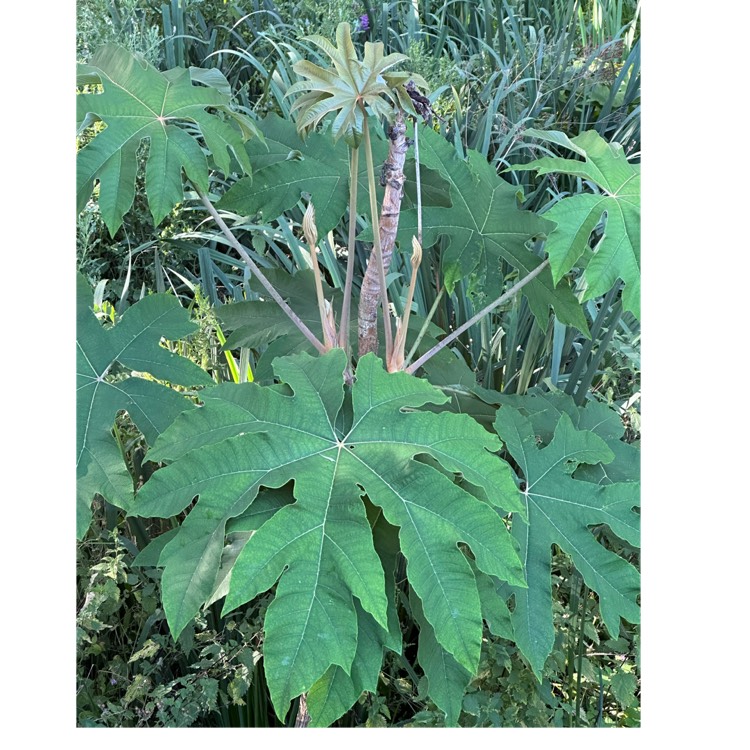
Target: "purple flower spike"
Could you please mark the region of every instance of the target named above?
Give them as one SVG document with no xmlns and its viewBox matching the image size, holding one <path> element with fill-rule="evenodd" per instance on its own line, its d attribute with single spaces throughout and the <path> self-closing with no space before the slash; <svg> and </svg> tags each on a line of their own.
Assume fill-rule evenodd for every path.
<svg viewBox="0 0 750 750">
<path fill-rule="evenodd" d="M 359 19 L 359 24 L 360 30 L 365 31 L 369 30 L 369 19 L 367 14 L 363 14 Z"/>
</svg>

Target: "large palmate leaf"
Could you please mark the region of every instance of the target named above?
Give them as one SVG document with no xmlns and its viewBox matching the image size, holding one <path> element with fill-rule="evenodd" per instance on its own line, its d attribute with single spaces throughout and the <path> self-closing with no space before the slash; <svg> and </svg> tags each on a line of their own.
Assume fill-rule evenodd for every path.
<svg viewBox="0 0 750 750">
<path fill-rule="evenodd" d="M 639 574 L 632 565 L 600 544 L 589 527 L 606 523 L 617 536 L 635 546 L 639 544 L 639 514 L 633 510 L 639 503 L 639 484 L 632 482 L 611 484 L 604 486 L 572 478 L 571 474 L 579 464 L 609 463 L 614 457 L 604 440 L 592 432 L 575 430 L 568 413 L 561 413 L 550 444 L 539 449 L 531 421 L 511 406 L 505 405 L 499 409 L 495 424 L 496 430 L 520 468 L 525 482 L 523 495 L 528 521 L 513 517 L 512 532 L 519 543 L 527 575 L 528 588 L 515 589 L 515 607 L 512 618 L 515 640 L 539 678 L 554 641 L 550 566 L 552 545 L 556 544 L 570 556 L 588 586 L 598 593 L 602 620 L 615 638 L 619 632 L 620 616 L 631 622 L 639 622 Z"/>
<path fill-rule="evenodd" d="M 451 291 L 460 279 L 471 277 L 474 288 L 484 292 L 489 299 L 499 296 L 503 279 L 499 272 L 501 259 L 518 269 L 520 275 L 525 276 L 543 261 L 526 246 L 533 238 L 551 232 L 554 224 L 529 212 L 518 210 L 516 189 L 497 175 L 493 166 L 477 151 L 469 151 L 467 160 L 460 159 L 453 146 L 429 128 L 421 128 L 420 133 L 420 159 L 426 166 L 438 171 L 450 184 L 452 207 L 425 206 L 423 214 L 423 244 L 428 247 L 444 235 L 450 242 L 442 257 L 442 270 L 447 291 Z M 545 330 L 548 324 L 549 308 L 553 307 L 559 320 L 588 334 L 587 325 L 581 308 L 565 280 L 556 288 L 550 272 L 546 269 L 522 290 L 536 318 Z M 409 244 L 417 229 L 416 210 L 404 210 L 400 216 L 398 238 L 401 245 Z"/>
<path fill-rule="evenodd" d="M 159 345 L 162 335 L 175 341 L 197 329 L 175 297 L 168 295 L 155 295 L 145 298 L 129 308 L 114 327 L 105 330 L 91 309 L 92 291 L 85 279 L 79 273 L 77 285 L 77 536 L 81 539 L 90 524 L 92 499 L 97 493 L 119 507 L 126 508 L 134 495 L 133 483 L 112 432 L 115 415 L 125 409 L 150 444 L 190 402 L 169 388 L 141 377 L 128 377 L 133 370 L 184 386 L 213 383 L 208 375 L 195 364 L 170 352 Z M 118 364 L 129 370 L 116 376 L 113 372 Z"/>
<path fill-rule="evenodd" d="M 142 140 L 149 140 L 149 153 L 146 165 L 146 194 L 154 221 L 157 225 L 183 196 L 182 170 L 203 191 L 208 191 L 208 164 L 200 143 L 183 127 L 186 121 L 197 125 L 208 149 L 218 167 L 226 174 L 232 172 L 230 154 L 234 155 L 241 169 L 249 174 L 252 167 L 243 146 L 244 139 L 259 132 L 252 121 L 229 108 L 230 97 L 226 90 L 226 81 L 218 71 L 207 77 L 204 72 L 177 68 L 163 73 L 123 48 L 110 44 L 102 48 L 93 56 L 90 64 L 79 66 L 79 85 L 101 84 L 103 93 L 80 93 L 77 97 L 78 121 L 80 129 L 89 125 L 97 118 L 107 125 L 78 153 L 77 174 L 78 210 L 82 209 L 91 194 L 96 178 L 100 181 L 99 203 L 102 216 L 111 234 L 115 233 L 133 202 L 137 167 L 136 153 Z M 194 79 L 208 84 L 195 86 Z"/>
<path fill-rule="evenodd" d="M 334 666 L 352 675 L 365 613 L 384 631 L 389 631 L 387 589 L 362 496 L 381 509 L 387 523 L 399 528 L 400 548 L 407 560 L 409 583 L 424 604 L 424 614 L 441 646 L 469 672 L 476 672 L 482 636 L 482 613 L 474 573 L 458 542 L 468 545 L 480 570 L 522 588 L 525 582 L 515 548 L 498 511 L 523 511 L 509 466 L 496 455 L 500 441 L 463 414 L 419 412 L 424 405 L 445 403 L 446 397 L 428 383 L 402 373 L 388 374 L 373 353 L 360 360 L 350 398 L 343 387 L 344 351 L 336 349 L 317 359 L 303 353 L 273 362 L 282 385 L 267 387 L 251 384 L 219 386 L 208 393 L 203 407 L 182 414 L 148 454 L 149 459 L 173 463 L 153 475 L 138 494 L 132 511 L 141 516 L 171 517 L 197 499 L 178 532 L 160 554 L 164 607 L 172 633 L 177 636 L 212 593 L 228 522 L 250 508 L 261 486 L 279 487 L 293 480 L 296 502 L 277 511 L 249 540 L 234 564 L 224 610 L 228 612 L 278 584 L 265 621 L 264 669 L 277 715 L 284 716 L 291 698 L 308 690 Z M 425 454 L 478 489 L 486 502 L 465 491 L 441 472 L 414 457 Z"/>
<path fill-rule="evenodd" d="M 604 234 L 587 263 L 584 273 L 588 286 L 584 299 L 591 299 L 607 292 L 619 278 L 624 281 L 623 308 L 640 318 L 640 164 L 629 164 L 621 144 L 606 142 L 596 131 L 587 131 L 571 139 L 556 130 L 549 133 L 529 129 L 526 135 L 563 145 L 583 157 L 584 161 L 554 157 L 545 157 L 513 169 L 534 170 L 541 174 L 556 172 L 580 177 L 600 187 L 601 193 L 589 193 L 570 196 L 556 203 L 544 216 L 557 224 L 546 245 L 554 278 L 559 281 L 586 252 L 592 232 L 606 213 Z"/>
<path fill-rule="evenodd" d="M 301 198 L 308 198 L 315 206 L 317 228 L 321 237 L 337 226 L 348 209 L 349 193 L 349 165 L 347 148 L 342 142 L 336 142 L 329 131 L 309 133 L 303 141 L 294 124 L 271 113 L 260 124 L 265 142 L 250 140 L 245 146 L 254 167 L 253 176 L 240 179 L 228 190 L 217 204 L 219 208 L 250 216 L 260 214 L 267 220 L 272 220 L 297 205 Z M 426 205 L 450 206 L 449 184 L 434 170 L 423 168 L 421 176 L 422 201 Z M 361 160 L 358 181 L 358 210 L 363 214 L 370 214 L 366 160 Z M 370 125 L 374 163 L 384 163 L 388 152 L 387 144 L 378 125 Z M 405 171 L 404 193 L 407 199 L 416 200 L 415 170 L 411 160 Z M 378 187 L 378 201 L 382 198 L 382 187 Z"/>
</svg>

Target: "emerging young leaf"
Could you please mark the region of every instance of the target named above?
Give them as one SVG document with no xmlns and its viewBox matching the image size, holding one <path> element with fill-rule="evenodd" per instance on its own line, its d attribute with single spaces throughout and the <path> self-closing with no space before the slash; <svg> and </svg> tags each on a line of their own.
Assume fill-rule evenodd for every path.
<svg viewBox="0 0 750 750">
<path fill-rule="evenodd" d="M 90 524 L 92 499 L 97 493 L 118 507 L 127 508 L 134 495 L 133 484 L 112 431 L 115 415 L 125 409 L 150 444 L 190 402 L 169 388 L 141 377 L 112 377 L 117 362 L 126 368 L 183 386 L 213 384 L 208 375 L 195 364 L 170 352 L 158 344 L 163 335 L 175 341 L 197 329 L 175 297 L 168 295 L 154 295 L 143 299 L 127 310 L 117 324 L 108 330 L 102 327 L 91 309 L 92 292 L 84 277 L 79 274 L 77 281 L 77 536 L 82 539 Z"/>
<path fill-rule="evenodd" d="M 584 299 L 591 299 L 606 293 L 620 277 L 624 282 L 623 308 L 640 318 L 640 165 L 629 163 L 620 143 L 608 143 L 594 131 L 587 131 L 571 139 L 556 131 L 549 133 L 529 129 L 526 135 L 564 145 L 584 157 L 585 161 L 548 156 L 522 166 L 514 166 L 514 170 L 535 170 L 538 174 L 559 173 L 574 175 L 594 183 L 602 192 L 569 196 L 556 203 L 544 216 L 558 224 L 545 245 L 556 282 L 574 266 L 587 249 L 592 232 L 606 212 L 605 231 L 585 269 L 585 279 L 589 283 Z"/>
<path fill-rule="evenodd" d="M 242 143 L 252 134 L 261 135 L 252 121 L 229 108 L 230 96 L 217 80 L 218 71 L 208 78 L 198 70 L 195 79 L 210 85 L 195 85 L 190 70 L 177 68 L 163 73 L 123 48 L 107 44 L 94 55 L 90 64 L 79 67 L 79 85 L 102 84 L 103 93 L 80 93 L 77 97 L 79 130 L 91 125 L 95 118 L 107 124 L 78 154 L 77 175 L 77 196 L 79 212 L 90 196 L 95 180 L 100 180 L 99 204 L 102 216 L 111 234 L 117 231 L 134 198 L 137 163 L 136 152 L 143 139 L 149 139 L 149 154 L 146 166 L 146 193 L 155 224 L 159 223 L 174 206 L 183 199 L 182 171 L 203 191 L 208 191 L 208 163 L 199 142 L 183 128 L 187 120 L 197 125 L 218 167 L 226 174 L 231 173 L 230 151 L 248 175 L 252 168 Z"/>
<path fill-rule="evenodd" d="M 293 71 L 307 79 L 290 86 L 286 96 L 303 92 L 291 108 L 293 112 L 299 110 L 297 126 L 302 133 L 312 130 L 329 114 L 336 113 L 330 130 L 337 141 L 341 137 L 353 148 L 357 148 L 363 136 L 365 124 L 365 106 L 377 118 L 384 117 L 391 120 L 397 105 L 416 117 L 416 111 L 404 87 L 410 78 L 419 87 L 426 88 L 425 80 L 416 74 L 384 72 L 401 62 L 408 60 L 406 55 L 395 53 L 384 56 L 384 43 L 365 42 L 363 61 L 359 60 L 351 38 L 349 23 L 340 23 L 336 30 L 336 47 L 322 36 L 314 35 L 306 38 L 327 54 L 333 64 L 334 69 L 327 69 L 306 60 L 295 63 Z"/>
<path fill-rule="evenodd" d="M 423 602 L 425 617 L 434 630 L 436 640 L 470 673 L 477 670 L 482 632 L 482 614 L 474 572 L 457 543 L 464 542 L 472 551 L 478 569 L 523 588 L 523 571 L 514 545 L 497 509 L 523 512 L 509 466 L 496 455 L 501 442 L 463 414 L 420 412 L 420 406 L 445 403 L 446 397 L 426 382 L 402 373 L 388 374 L 372 353 L 359 360 L 350 401 L 342 384 L 346 355 L 336 349 L 317 359 L 305 354 L 275 360 L 274 369 L 283 386 L 261 387 L 254 383 L 212 388 L 203 407 L 182 414 L 148 454 L 150 459 L 174 462 L 153 475 L 138 494 L 133 512 L 141 516 L 171 517 L 199 498 L 176 535 L 161 552 L 164 611 L 176 637 L 212 593 L 228 521 L 249 509 L 261 486 L 280 487 L 293 479 L 295 503 L 281 508 L 251 537 L 235 562 L 224 610 L 229 612 L 278 584 L 265 621 L 264 667 L 276 714 L 283 717 L 292 698 L 310 689 L 332 666 L 353 674 L 363 612 L 388 631 L 386 584 L 362 496 L 381 509 L 388 524 L 399 528 L 400 548 L 406 558 L 409 583 Z M 488 502 L 477 499 L 434 468 L 414 459 L 423 453 L 482 491 Z"/>
<path fill-rule="evenodd" d="M 570 477 L 579 464 L 609 463 L 614 457 L 605 442 L 593 432 L 576 430 L 566 412 L 560 416 L 551 443 L 542 449 L 538 449 L 532 423 L 516 409 L 506 405 L 499 409 L 495 426 L 507 449 L 519 465 L 525 481 L 523 495 L 528 521 L 514 516 L 512 526 L 513 535 L 519 543 L 527 574 L 528 589 L 515 589 L 515 607 L 512 618 L 515 640 L 540 680 L 544 663 L 554 644 L 550 564 L 552 544 L 556 544 L 570 556 L 588 586 L 599 594 L 601 617 L 614 637 L 619 633 L 620 616 L 631 622 L 639 622 L 639 574 L 632 565 L 600 544 L 588 527 L 606 523 L 616 535 L 635 546 L 639 544 L 639 514 L 633 510 L 639 503 L 639 484 L 632 482 L 602 486 Z"/>
<path fill-rule="evenodd" d="M 497 175 L 494 167 L 477 151 L 469 151 L 467 160 L 460 159 L 453 146 L 437 133 L 428 128 L 421 128 L 420 133 L 420 158 L 423 164 L 437 171 L 450 183 L 452 207 L 425 206 L 423 213 L 423 246 L 433 245 L 442 235 L 449 239 L 449 244 L 442 257 L 442 269 L 447 292 L 451 292 L 460 279 L 471 277 L 475 289 L 484 292 L 488 299 L 498 297 L 502 291 L 502 279 L 499 272 L 501 259 L 518 269 L 521 276 L 526 276 L 543 261 L 526 247 L 533 238 L 551 232 L 554 224 L 530 212 L 518 210 L 517 190 Z M 545 331 L 548 325 L 549 307 L 553 307 L 559 320 L 576 327 L 587 335 L 588 329 L 581 307 L 564 281 L 557 289 L 550 272 L 546 269 L 523 289 L 535 318 Z M 401 213 L 398 235 L 400 246 L 409 246 L 417 228 L 416 210 L 406 210 Z"/>
</svg>

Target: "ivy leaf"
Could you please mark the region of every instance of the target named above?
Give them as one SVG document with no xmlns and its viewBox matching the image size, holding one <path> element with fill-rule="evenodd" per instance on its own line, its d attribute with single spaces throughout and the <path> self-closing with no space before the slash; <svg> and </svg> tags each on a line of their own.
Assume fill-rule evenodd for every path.
<svg viewBox="0 0 750 750">
<path fill-rule="evenodd" d="M 433 245 L 444 235 L 450 242 L 441 259 L 446 291 L 451 292 L 460 279 L 471 277 L 475 288 L 491 299 L 500 296 L 502 279 L 498 272 L 502 259 L 517 269 L 522 276 L 527 275 L 543 261 L 527 248 L 527 243 L 552 231 L 554 225 L 547 220 L 517 208 L 517 189 L 498 176 L 494 167 L 477 151 L 469 151 L 467 160 L 459 158 L 454 147 L 441 136 L 427 127 L 420 130 L 420 158 L 423 164 L 437 171 L 449 182 L 452 207 L 424 206 L 423 246 Z M 556 289 L 551 273 L 546 269 L 523 289 L 535 318 L 545 331 L 548 323 L 549 308 L 553 307 L 559 320 L 588 334 L 588 328 L 581 308 L 565 281 Z M 416 210 L 404 210 L 400 216 L 398 238 L 399 244 L 410 243 L 417 230 Z"/>
<path fill-rule="evenodd" d="M 556 131 L 548 133 L 531 129 L 525 135 L 563 145 L 584 157 L 584 161 L 554 157 L 545 157 L 522 166 L 514 166 L 513 170 L 535 170 L 538 174 L 557 173 L 574 175 L 595 184 L 602 193 L 573 195 L 560 200 L 544 215 L 558 224 L 547 240 L 545 248 L 548 253 L 554 279 L 558 281 L 574 266 L 587 249 L 590 236 L 606 212 L 606 223 L 604 235 L 587 264 L 584 273 L 588 286 L 583 300 L 591 299 L 606 293 L 620 277 L 624 282 L 623 308 L 640 318 L 640 164 L 629 164 L 621 144 L 609 143 L 594 131 L 587 131 L 571 139 Z"/>
<path fill-rule="evenodd" d="M 208 78 L 198 74 L 197 79 L 210 85 L 194 85 L 190 70 L 177 68 L 163 73 L 118 45 L 108 44 L 96 52 L 90 64 L 79 67 L 79 85 L 102 84 L 103 93 L 80 93 L 77 97 L 78 119 L 81 130 L 98 118 L 107 125 L 78 153 L 77 174 L 77 196 L 79 212 L 90 196 L 95 180 L 100 180 L 100 207 L 103 218 L 112 236 L 117 231 L 134 198 L 137 163 L 136 152 L 142 140 L 149 139 L 149 155 L 146 164 L 146 194 L 155 224 L 159 224 L 175 204 L 183 200 L 182 170 L 202 191 L 208 192 L 208 165 L 200 143 L 181 126 L 187 120 L 197 125 L 217 165 L 226 174 L 231 172 L 230 151 L 245 172 L 250 173 L 251 165 L 243 144 L 249 134 L 261 135 L 252 121 L 230 109 L 230 97 L 218 83 L 216 74 Z"/>
<path fill-rule="evenodd" d="M 640 612 L 637 602 L 639 591 L 639 574 L 631 564 L 599 544 L 589 527 L 606 523 L 613 532 L 635 546 L 639 544 L 639 515 L 632 509 L 640 504 L 637 483 L 620 483 L 603 486 L 571 478 L 571 472 L 581 463 L 607 463 L 614 457 L 603 440 L 591 431 L 576 431 L 567 413 L 560 416 L 551 443 L 542 449 L 537 448 L 533 426 L 518 410 L 506 405 L 499 409 L 495 424 L 496 430 L 522 471 L 526 486 L 523 492 L 528 522 L 514 516 L 512 527 L 513 535 L 519 543 L 527 574 L 528 589 L 515 589 L 515 607 L 512 618 L 515 640 L 537 676 L 541 679 L 543 665 L 553 646 L 551 578 L 551 547 L 554 543 L 570 556 L 588 586 L 599 594 L 601 616 L 609 632 L 617 636 L 621 616 L 631 622 L 639 622 Z"/>
<path fill-rule="evenodd" d="M 336 349 L 317 359 L 304 353 L 275 361 L 274 368 L 281 386 L 262 387 L 254 383 L 211 389 L 202 408 L 182 414 L 149 453 L 149 459 L 174 462 L 153 475 L 138 494 L 133 511 L 140 516 L 170 517 L 182 511 L 198 496 L 175 538 L 164 548 L 163 603 L 170 629 L 176 637 L 207 599 L 216 578 L 228 521 L 249 509 L 261 486 L 279 487 L 293 480 L 295 503 L 281 508 L 250 538 L 233 567 L 224 612 L 231 611 L 278 584 L 265 621 L 264 669 L 277 716 L 285 715 L 290 699 L 308 690 L 334 664 L 352 675 L 360 628 L 355 601 L 384 629 L 388 629 L 385 581 L 362 496 L 381 509 L 387 522 L 398 529 L 410 584 L 423 601 L 425 614 L 439 643 L 472 673 L 478 668 L 482 629 L 480 602 L 472 569 L 457 545 L 462 541 L 471 549 L 481 570 L 519 587 L 524 586 L 523 573 L 513 542 L 497 510 L 523 512 L 509 466 L 496 455 L 501 442 L 466 416 L 418 411 L 425 405 L 443 403 L 447 398 L 427 383 L 403 373 L 388 374 L 373 353 L 360 359 L 347 408 L 342 376 L 347 357 Z M 488 502 L 479 501 L 437 470 L 413 459 L 424 453 L 485 492 Z"/>
<path fill-rule="evenodd" d="M 197 329 L 175 297 L 168 295 L 155 295 L 144 298 L 127 310 L 114 327 L 105 330 L 91 310 L 92 291 L 84 277 L 78 273 L 77 283 L 77 536 L 81 539 L 90 525 L 91 503 L 95 494 L 99 494 L 118 507 L 127 508 L 133 496 L 133 483 L 111 430 L 115 417 L 120 410 L 127 411 L 150 445 L 189 403 L 185 398 L 169 388 L 141 377 L 112 376 L 117 363 L 129 369 L 183 386 L 213 384 L 208 375 L 195 364 L 170 352 L 159 345 L 162 335 L 176 341 Z"/>
</svg>

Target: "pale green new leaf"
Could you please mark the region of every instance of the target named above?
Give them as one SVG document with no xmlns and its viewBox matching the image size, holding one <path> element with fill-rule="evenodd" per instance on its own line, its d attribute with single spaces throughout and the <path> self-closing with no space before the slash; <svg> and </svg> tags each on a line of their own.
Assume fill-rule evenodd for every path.
<svg viewBox="0 0 750 750">
<path fill-rule="evenodd" d="M 601 193 L 572 195 L 559 201 L 544 215 L 558 224 L 545 245 L 555 280 L 561 279 L 576 263 L 586 251 L 591 234 L 606 212 L 606 223 L 604 233 L 584 271 L 588 286 L 584 299 L 591 299 L 606 293 L 620 277 L 624 282 L 623 308 L 640 318 L 640 164 L 629 164 L 621 144 L 607 142 L 594 131 L 587 131 L 569 140 L 562 133 L 527 130 L 526 135 L 566 146 L 584 157 L 584 161 L 554 157 L 545 157 L 522 166 L 514 166 L 514 170 L 535 170 L 538 174 L 557 173 L 570 174 L 592 182 L 601 189 Z"/>
<path fill-rule="evenodd" d="M 91 309 L 92 291 L 80 273 L 77 282 L 77 536 L 82 538 L 89 526 L 93 496 L 99 494 L 118 507 L 127 508 L 133 496 L 133 483 L 112 432 L 115 415 L 122 410 L 127 411 L 150 445 L 189 403 L 185 398 L 169 388 L 141 377 L 114 376 L 113 371 L 118 364 L 127 370 L 127 374 L 145 373 L 181 386 L 212 384 L 208 375 L 195 364 L 170 352 L 159 345 L 162 335 L 175 341 L 196 330 L 187 313 L 172 295 L 155 295 L 145 298 L 129 308 L 114 327 L 105 330 Z"/>
<path fill-rule="evenodd" d="M 217 165 L 227 174 L 231 171 L 230 153 L 234 156 L 241 168 L 249 174 L 252 167 L 242 144 L 250 133 L 260 135 L 252 121 L 229 109 L 230 97 L 217 72 L 209 76 L 177 68 L 163 73 L 123 48 L 110 44 L 103 47 L 94 55 L 90 65 L 81 66 L 78 85 L 102 84 L 103 93 L 79 93 L 77 97 L 78 119 L 81 129 L 97 118 L 107 125 L 77 155 L 77 202 L 80 211 L 90 196 L 95 180 L 100 180 L 101 214 L 111 234 L 116 232 L 133 201 L 137 163 L 136 152 L 143 139 L 149 140 L 149 155 L 146 164 L 146 194 L 154 221 L 157 225 L 183 196 L 183 173 L 202 190 L 208 191 L 208 164 L 200 144 L 182 128 L 182 122 L 191 121 L 197 124 Z M 205 82 L 204 86 L 194 84 L 194 80 Z"/>
<path fill-rule="evenodd" d="M 639 484 L 631 482 L 602 486 L 572 478 L 571 474 L 579 464 L 608 463 L 614 457 L 603 439 L 592 432 L 576 430 L 566 412 L 560 416 L 551 443 L 542 449 L 537 446 L 533 424 L 517 410 L 507 405 L 499 409 L 494 427 L 520 468 L 525 482 L 523 493 L 528 522 L 514 516 L 512 526 L 513 535 L 519 543 L 527 575 L 528 589 L 515 589 L 515 607 L 512 617 L 515 640 L 540 680 L 544 663 L 553 646 L 551 575 L 551 548 L 554 543 L 569 555 L 588 586 L 598 594 L 602 618 L 609 632 L 617 636 L 621 617 L 631 622 L 639 622 L 639 574 L 632 565 L 600 544 L 589 527 L 606 523 L 616 535 L 635 546 L 639 544 L 639 514 L 633 510 L 639 503 Z"/>
<path fill-rule="evenodd" d="M 363 61 L 359 60 L 351 36 L 349 23 L 340 23 L 336 31 L 336 46 L 320 35 L 305 37 L 329 57 L 335 69 L 328 70 L 303 59 L 293 66 L 294 72 L 306 79 L 291 86 L 286 96 L 304 92 L 293 104 L 291 112 L 299 111 L 297 126 L 301 133 L 312 131 L 328 114 L 337 113 L 330 128 L 334 139 L 338 141 L 342 137 L 351 148 L 358 148 L 364 133 L 365 121 L 365 110 L 368 106 L 372 115 L 392 120 L 397 102 L 409 101 L 404 87 L 407 81 L 405 75 L 385 74 L 386 70 L 409 58 L 397 52 L 384 57 L 384 43 L 365 42 Z M 410 77 L 417 86 L 426 87 L 426 83 L 421 76 L 414 75 Z M 409 114 L 417 115 L 410 101 L 405 108 Z"/>
<path fill-rule="evenodd" d="M 149 453 L 149 459 L 174 462 L 154 474 L 139 493 L 133 510 L 137 515 L 167 517 L 180 513 L 198 496 L 179 532 L 161 554 L 164 609 L 172 632 L 177 636 L 213 591 L 228 522 L 248 510 L 261 486 L 280 487 L 293 479 L 295 503 L 281 508 L 250 538 L 234 565 L 224 611 L 228 612 L 278 584 L 274 600 L 267 612 L 264 666 L 276 714 L 283 716 L 291 699 L 310 688 L 334 665 L 352 675 L 360 624 L 355 601 L 384 629 L 388 628 L 385 580 L 362 499 L 364 493 L 399 530 L 401 549 L 407 560 L 410 584 L 424 602 L 425 614 L 440 644 L 471 672 L 478 667 L 482 628 L 480 602 L 472 569 L 457 545 L 462 541 L 472 549 L 478 568 L 516 586 L 524 586 L 523 573 L 512 541 L 496 508 L 523 512 L 509 467 L 495 454 L 500 448 L 499 440 L 464 415 L 424 413 L 419 407 L 443 403 L 447 398 L 431 385 L 403 373 L 387 374 L 374 354 L 360 359 L 350 405 L 346 406 L 342 374 L 347 360 L 342 349 L 314 359 L 305 354 L 276 360 L 273 367 L 284 386 L 262 387 L 255 383 L 212 389 L 202 407 L 180 416 Z M 489 503 L 480 501 L 433 468 L 412 459 L 423 453 L 485 492 Z"/>
</svg>

